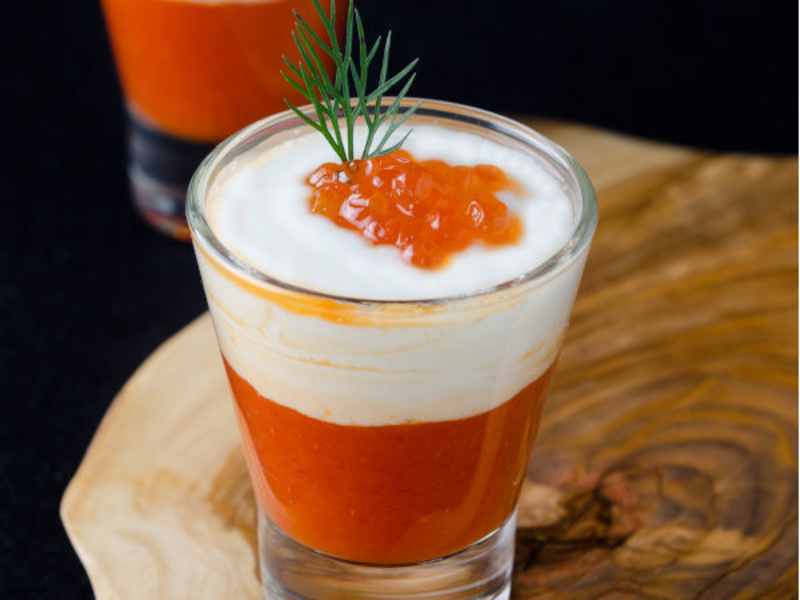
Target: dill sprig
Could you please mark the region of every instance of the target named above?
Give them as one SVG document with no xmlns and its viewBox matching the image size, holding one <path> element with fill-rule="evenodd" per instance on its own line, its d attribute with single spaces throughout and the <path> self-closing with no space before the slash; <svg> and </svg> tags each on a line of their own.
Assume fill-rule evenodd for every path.
<svg viewBox="0 0 800 600">
<path fill-rule="evenodd" d="M 407 132 L 397 143 L 387 146 L 393 134 L 420 105 L 420 101 L 400 114 L 400 105 L 416 76 L 412 72 L 419 59 L 414 59 L 396 75 L 388 78 L 388 66 L 391 43 L 391 31 L 386 35 L 377 86 L 371 92 L 367 92 L 369 69 L 381 46 L 381 36 L 368 48 L 361 17 L 350 0 L 346 19 L 344 49 L 339 43 L 336 33 L 336 13 L 335 0 L 331 0 L 330 11 L 326 14 L 318 0 L 312 0 L 327 36 L 327 42 L 295 11 L 296 23 L 292 36 L 302 58 L 297 65 L 282 57 L 290 73 L 280 72 L 285 80 L 313 105 L 317 118 L 316 122 L 286 99 L 287 106 L 305 122 L 322 134 L 343 162 L 353 161 L 355 157 L 354 131 L 357 119 L 362 117 L 367 127 L 367 136 L 361 155 L 362 159 L 378 157 L 399 149 L 411 132 Z M 386 107 L 382 106 L 385 94 L 410 74 L 410 76 L 392 102 Z M 315 45 L 333 60 L 335 73 L 332 81 L 325 68 Z M 353 56 L 354 24 L 357 37 L 357 60 Z M 341 126 L 340 117 L 344 119 L 344 132 Z"/>
</svg>

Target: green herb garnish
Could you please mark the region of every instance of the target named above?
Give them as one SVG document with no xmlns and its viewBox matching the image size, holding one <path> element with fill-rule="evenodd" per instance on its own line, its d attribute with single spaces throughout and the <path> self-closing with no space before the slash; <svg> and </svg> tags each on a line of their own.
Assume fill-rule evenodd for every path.
<svg viewBox="0 0 800 600">
<path fill-rule="evenodd" d="M 383 50 L 382 63 L 377 87 L 368 94 L 367 85 L 369 68 L 380 47 L 381 37 L 368 49 L 361 17 L 350 0 L 346 21 L 344 50 L 340 46 L 336 34 L 336 17 L 335 0 L 331 0 L 330 13 L 326 14 L 318 0 L 312 0 L 328 38 L 327 44 L 295 10 L 296 28 L 292 34 L 302 59 L 295 66 L 284 55 L 283 59 L 291 73 L 280 72 L 284 79 L 315 107 L 316 122 L 286 99 L 287 106 L 309 125 L 322 134 L 344 163 L 355 159 L 354 134 L 356 120 L 362 116 L 368 131 L 361 158 L 366 159 L 388 154 L 400 148 L 411 132 L 407 132 L 399 142 L 386 147 L 392 135 L 420 105 L 421 100 L 398 116 L 400 105 L 416 76 L 411 72 L 419 60 L 414 59 L 396 75 L 387 79 L 387 73 L 391 42 L 391 30 L 387 35 Z M 409 74 L 410 76 L 390 105 L 382 109 L 383 96 Z M 326 71 L 314 44 L 334 61 L 335 75 L 333 83 Z M 358 66 L 352 55 L 354 23 L 358 34 Z M 341 131 L 339 117 L 344 117 L 345 131 Z M 378 132 L 385 123 L 385 131 Z"/>
</svg>

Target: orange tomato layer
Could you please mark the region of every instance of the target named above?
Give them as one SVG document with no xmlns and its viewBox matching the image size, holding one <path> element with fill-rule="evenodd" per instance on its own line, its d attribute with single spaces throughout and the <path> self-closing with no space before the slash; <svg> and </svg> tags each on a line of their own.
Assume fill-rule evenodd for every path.
<svg viewBox="0 0 800 600">
<path fill-rule="evenodd" d="M 256 390 L 225 363 L 237 405 L 248 465 L 259 503 L 275 524 L 292 537 L 310 548 L 348 560 L 376 564 L 401 564 L 428 560 L 461 550 L 496 530 L 510 515 L 516 503 L 552 373 L 553 366 L 510 400 L 487 412 L 464 419 L 381 426 L 345 426 L 311 418 L 259 395 Z"/>
<path fill-rule="evenodd" d="M 522 229 L 520 219 L 496 196 L 496 192 L 511 189 L 511 183 L 501 168 L 489 165 L 452 166 L 440 160 L 417 161 L 407 152 L 400 150 L 385 156 L 341 164 L 327 163 L 318 168 L 306 181 L 313 189 L 310 201 L 311 212 L 324 215 L 341 227 L 357 230 L 374 245 L 391 244 L 400 249 L 404 258 L 417 267 L 434 268 L 442 265 L 449 256 L 478 242 L 490 245 L 513 244 L 519 237 Z"/>
<path fill-rule="evenodd" d="M 287 98 L 298 105 L 307 103 L 280 76 L 283 54 L 295 63 L 300 59 L 291 37 L 294 21 L 293 10 L 298 10 L 317 31 L 321 33 L 321 25 L 310 0 L 282 0 L 259 3 L 213 3 L 155 0 L 101 0 L 123 88 L 135 111 L 167 133 L 198 141 L 218 141 L 254 121 L 286 109 L 283 99 Z"/>
</svg>

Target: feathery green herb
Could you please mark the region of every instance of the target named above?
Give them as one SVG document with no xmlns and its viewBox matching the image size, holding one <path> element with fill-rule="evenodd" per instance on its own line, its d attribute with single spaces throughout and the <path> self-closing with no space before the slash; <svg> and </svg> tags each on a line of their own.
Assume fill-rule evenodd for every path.
<svg viewBox="0 0 800 600">
<path fill-rule="evenodd" d="M 420 101 L 400 114 L 400 105 L 416 76 L 412 71 L 419 59 L 414 59 L 396 75 L 388 77 L 388 66 L 391 43 L 391 31 L 387 34 L 384 46 L 378 83 L 374 90 L 367 92 L 369 69 L 381 45 L 381 36 L 368 48 L 361 17 L 350 0 L 346 19 L 344 49 L 340 46 L 336 33 L 336 13 L 335 0 L 331 0 L 330 11 L 327 15 L 317 0 L 311 0 L 322 22 L 328 41 L 323 40 L 295 10 L 296 26 L 292 36 L 302 58 L 296 66 L 283 56 L 290 73 L 280 72 L 285 80 L 313 105 L 317 118 L 316 122 L 286 99 L 286 105 L 305 122 L 322 134 L 343 162 L 353 161 L 355 157 L 354 131 L 357 119 L 362 116 L 367 128 L 367 135 L 360 159 L 372 158 L 388 154 L 400 148 L 410 134 L 409 130 L 398 142 L 386 147 L 392 135 L 420 105 Z M 387 107 L 381 107 L 385 94 L 410 74 L 410 76 L 392 102 Z M 315 45 L 334 61 L 335 74 L 333 82 L 325 68 Z M 354 24 L 356 29 L 358 57 L 353 58 Z M 344 117 L 344 132 L 340 123 L 340 117 Z"/>
</svg>

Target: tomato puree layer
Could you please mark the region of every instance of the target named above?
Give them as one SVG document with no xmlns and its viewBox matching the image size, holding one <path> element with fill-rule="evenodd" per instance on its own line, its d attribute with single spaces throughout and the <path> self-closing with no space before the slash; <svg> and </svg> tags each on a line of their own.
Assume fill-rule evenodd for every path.
<svg viewBox="0 0 800 600">
<path fill-rule="evenodd" d="M 298 10 L 320 34 L 321 26 L 309 0 L 289 0 L 241 3 L 233 2 L 212 3 L 158 0 L 101 0 L 122 84 L 129 101 L 144 118 L 168 133 L 198 141 L 218 141 L 250 123 L 273 113 L 285 110 L 284 97 L 298 104 L 306 103 L 280 76 L 283 55 L 295 62 L 300 59 L 291 37 L 294 21 L 293 10 Z"/>
<path fill-rule="evenodd" d="M 226 361 L 226 368 L 236 401 L 248 464 L 259 503 L 273 522 L 291 537 L 317 551 L 348 560 L 376 564 L 401 564 L 427 560 L 457 552 L 493 532 L 512 514 L 518 496 L 554 366 L 512 398 L 493 409 L 471 417 L 445 421 L 379 426 L 348 426 L 315 419 L 259 395 Z"/>
</svg>

